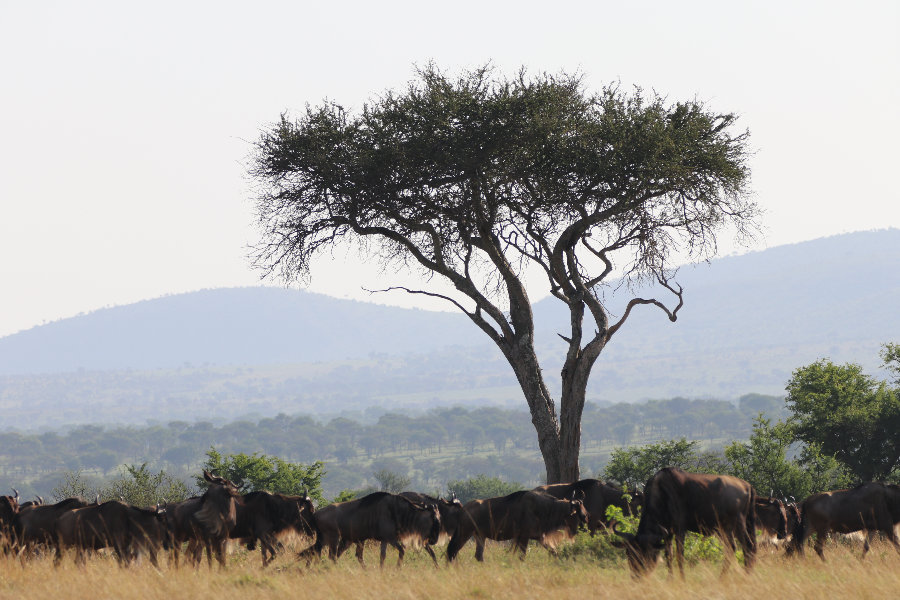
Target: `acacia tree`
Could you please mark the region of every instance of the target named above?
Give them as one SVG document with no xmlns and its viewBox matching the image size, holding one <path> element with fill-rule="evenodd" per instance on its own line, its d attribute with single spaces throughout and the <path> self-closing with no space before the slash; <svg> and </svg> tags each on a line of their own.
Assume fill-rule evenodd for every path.
<svg viewBox="0 0 900 600">
<path fill-rule="evenodd" d="M 731 132 L 736 116 L 710 112 L 699 102 L 668 104 L 657 94 L 623 93 L 615 85 L 589 95 L 580 78 L 563 74 L 494 79 L 486 66 L 453 78 L 428 65 L 403 92 L 388 91 L 354 114 L 332 101 L 311 108 L 293 121 L 285 116 L 261 134 L 247 169 L 257 187 L 256 208 L 261 237 L 253 252 L 254 265 L 286 282 L 306 278 L 313 258 L 346 241 L 357 242 L 384 267 L 420 269 L 426 282 L 438 275 L 456 291 L 444 294 L 434 289 L 389 288 L 442 298 L 464 312 L 499 348 L 514 371 L 531 411 L 549 482 L 576 481 L 586 383 L 597 357 L 639 304 L 656 305 L 674 322 L 683 303 L 683 289 L 672 281 L 671 254 L 680 250 L 699 260 L 715 254 L 717 234 L 730 225 L 741 238 L 756 228 L 757 207 L 748 197 L 747 132 Z M 570 329 L 562 338 L 569 347 L 563 367 L 559 417 L 535 354 L 533 316 L 523 274 L 529 264 L 542 270 L 550 293 L 569 307 Z M 634 297 L 616 321 L 604 305 L 602 290 L 616 266 L 618 260 L 627 290 L 652 282 L 673 295 L 672 309 L 656 298 Z M 584 334 L 585 310 L 595 324 Z"/>
</svg>

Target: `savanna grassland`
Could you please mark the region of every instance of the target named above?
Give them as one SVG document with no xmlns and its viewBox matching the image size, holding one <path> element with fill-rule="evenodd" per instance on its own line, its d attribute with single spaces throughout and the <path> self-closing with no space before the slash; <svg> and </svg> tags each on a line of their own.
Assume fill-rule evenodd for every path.
<svg viewBox="0 0 900 600">
<path fill-rule="evenodd" d="M 443 560 L 437 570 L 424 552 L 410 552 L 401 570 L 396 568 L 396 553 L 391 549 L 384 570 L 379 569 L 376 545 L 366 547 L 368 568 L 361 568 L 349 552 L 336 565 L 324 560 L 307 568 L 289 551 L 280 556 L 274 566 L 262 571 L 258 553 L 232 552 L 227 570 L 181 568 L 176 570 L 165 564 L 159 572 L 146 562 L 122 570 L 111 556 L 96 556 L 80 569 L 68 556 L 61 567 L 55 569 L 49 557 L 40 558 L 23 569 L 17 561 L 0 559 L 0 598 L 139 598 L 143 599 L 212 598 L 216 600 L 295 597 L 372 599 L 403 598 L 616 598 L 634 600 L 642 598 L 779 598 L 824 600 L 843 597 L 881 599 L 896 599 L 900 590 L 900 556 L 887 544 L 876 542 L 865 561 L 860 560 L 861 547 L 829 543 L 825 565 L 813 555 L 804 559 L 787 561 L 779 554 L 761 548 L 755 572 L 747 576 L 742 569 L 733 569 L 722 578 L 720 559 L 696 561 L 687 568 L 686 581 L 668 578 L 663 564 L 649 578 L 634 581 L 622 560 L 600 560 L 586 556 L 555 558 L 533 544 L 524 562 L 500 545 L 488 546 L 484 564 L 475 563 L 473 543 L 464 548 L 458 564 L 448 568 Z"/>
</svg>

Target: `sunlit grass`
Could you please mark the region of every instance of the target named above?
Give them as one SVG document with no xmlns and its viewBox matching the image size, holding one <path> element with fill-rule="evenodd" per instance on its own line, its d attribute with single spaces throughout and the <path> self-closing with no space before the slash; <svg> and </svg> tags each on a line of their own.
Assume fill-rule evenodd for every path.
<svg viewBox="0 0 900 600">
<path fill-rule="evenodd" d="M 0 597 L 27 600 L 34 598 L 203 598 L 230 599 L 315 597 L 320 598 L 517 598 L 550 597 L 555 598 L 744 598 L 756 600 L 765 597 L 820 600 L 846 597 L 879 599 L 900 598 L 900 558 L 890 545 L 876 542 L 866 560 L 860 561 L 861 546 L 829 544 L 824 565 L 813 553 L 804 560 L 785 560 L 780 553 L 761 549 L 756 570 L 749 575 L 735 568 L 722 578 L 720 561 L 703 561 L 688 567 L 685 581 L 668 578 L 663 564 L 648 578 L 634 581 L 624 564 L 579 554 L 575 558 L 555 559 L 544 550 L 532 545 L 524 562 L 501 545 L 488 546 L 485 564 L 476 563 L 472 543 L 461 551 L 459 563 L 448 567 L 443 559 L 437 570 L 424 552 L 409 552 L 402 569 L 396 569 L 397 552 L 390 550 L 384 570 L 378 568 L 378 545 L 366 547 L 367 568 L 360 567 L 350 551 L 335 565 L 326 559 L 309 566 L 295 560 L 293 549 L 283 553 L 272 567 L 262 570 L 259 554 L 240 551 L 230 554 L 228 570 L 187 568 L 173 569 L 163 561 L 161 573 L 145 562 L 123 570 L 111 556 L 94 556 L 84 568 L 76 567 L 70 555 L 59 568 L 54 568 L 50 557 L 41 557 L 24 568 L 16 561 L 0 559 Z"/>
</svg>

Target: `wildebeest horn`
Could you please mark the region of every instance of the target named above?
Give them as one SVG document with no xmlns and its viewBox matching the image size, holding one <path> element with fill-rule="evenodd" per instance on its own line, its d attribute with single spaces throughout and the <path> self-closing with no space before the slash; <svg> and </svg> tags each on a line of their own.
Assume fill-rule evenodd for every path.
<svg viewBox="0 0 900 600">
<path fill-rule="evenodd" d="M 769 498 L 774 497 L 774 490 L 770 488 L 770 493 Z"/>
<path fill-rule="evenodd" d="M 44 500 L 40 495 L 36 495 L 36 497 L 40 505 L 42 505 L 44 504 Z"/>
<path fill-rule="evenodd" d="M 19 492 L 14 488 L 10 488 L 14 491 L 15 495 L 14 498 L 17 502 L 19 497 Z"/>
</svg>

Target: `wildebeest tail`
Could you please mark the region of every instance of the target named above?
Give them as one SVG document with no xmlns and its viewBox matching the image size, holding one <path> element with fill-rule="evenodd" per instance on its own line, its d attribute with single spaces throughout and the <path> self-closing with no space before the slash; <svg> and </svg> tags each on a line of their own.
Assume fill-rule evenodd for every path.
<svg viewBox="0 0 900 600">
<path fill-rule="evenodd" d="M 894 524 L 900 522 L 900 486 L 894 485 L 886 485 L 885 487 L 887 508 Z"/>
<path fill-rule="evenodd" d="M 749 539 L 754 550 L 755 551 L 757 545 L 756 526 L 757 517 L 756 512 L 756 503 L 757 495 L 754 487 L 750 485 L 750 499 L 747 517 L 745 524 L 746 532 Z"/>
<path fill-rule="evenodd" d="M 789 547 L 789 551 L 792 553 L 801 551 L 805 544 L 809 533 L 809 527 L 808 512 L 802 504 L 800 506 L 800 518 L 793 535 L 793 538 Z"/>
<path fill-rule="evenodd" d="M 446 554 L 448 562 L 451 562 L 455 559 L 465 542 L 460 532 L 460 528 L 459 526 L 453 534 L 448 544 Z"/>
</svg>

